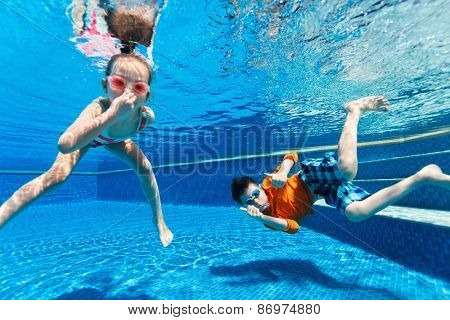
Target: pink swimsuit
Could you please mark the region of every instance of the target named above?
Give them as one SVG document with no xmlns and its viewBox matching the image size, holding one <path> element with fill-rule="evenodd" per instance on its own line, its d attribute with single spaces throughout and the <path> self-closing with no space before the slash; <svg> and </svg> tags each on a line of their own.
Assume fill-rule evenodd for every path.
<svg viewBox="0 0 450 320">
<path fill-rule="evenodd" d="M 135 131 L 129 135 L 120 138 L 116 137 L 114 138 L 109 135 L 108 130 L 106 130 L 103 132 L 96 138 L 91 142 L 91 147 L 95 147 L 94 148 L 105 145 L 118 143 L 129 139 L 133 135 L 139 132 L 153 121 L 153 117 L 151 113 L 145 106 L 142 106 L 137 127 Z M 94 100 L 94 102 L 98 103 L 101 107 L 104 113 L 108 108 L 108 106 L 106 102 L 103 98 L 99 97 L 100 98 Z"/>
<path fill-rule="evenodd" d="M 109 58 L 120 52 L 119 48 L 116 45 L 118 40 L 112 36 L 108 31 L 108 27 L 104 19 L 98 15 L 97 11 L 102 10 L 102 9 L 95 7 L 89 15 L 90 19 L 90 22 L 81 33 L 78 38 L 81 41 L 77 43 L 77 48 L 84 53 L 85 56 L 90 57 L 100 57 Z"/>
</svg>

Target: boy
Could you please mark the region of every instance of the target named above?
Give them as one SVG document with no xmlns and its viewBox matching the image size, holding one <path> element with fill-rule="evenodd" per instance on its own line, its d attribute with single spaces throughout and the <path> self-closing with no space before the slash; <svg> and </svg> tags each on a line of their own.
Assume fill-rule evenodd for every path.
<svg viewBox="0 0 450 320">
<path fill-rule="evenodd" d="M 301 168 L 298 173 L 289 178 L 287 176 L 292 167 L 297 163 L 298 157 L 296 153 L 290 153 L 285 156 L 281 164 L 259 185 L 252 179 L 248 177 L 234 179 L 232 183 L 232 196 L 235 201 L 247 207 L 241 209 L 270 229 L 290 233 L 296 233 L 299 228 L 298 222 L 309 213 L 314 202 L 323 197 L 328 204 L 334 206 L 351 221 L 358 222 L 373 216 L 377 212 L 396 202 L 418 187 L 429 184 L 439 186 L 450 190 L 450 176 L 443 173 L 439 167 L 432 164 L 423 168 L 415 174 L 401 181 L 394 185 L 381 190 L 372 195 L 351 183 L 357 173 L 357 126 L 362 113 L 368 111 L 387 111 L 388 101 L 382 96 L 373 96 L 359 99 L 346 104 L 347 117 L 344 126 L 338 145 L 338 160 L 332 154 L 328 154 L 322 159 L 307 159 L 301 162 Z"/>
</svg>

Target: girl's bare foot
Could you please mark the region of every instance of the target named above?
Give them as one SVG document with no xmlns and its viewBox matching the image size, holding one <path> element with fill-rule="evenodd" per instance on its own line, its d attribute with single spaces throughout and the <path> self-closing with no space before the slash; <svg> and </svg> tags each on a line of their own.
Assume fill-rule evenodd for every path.
<svg viewBox="0 0 450 320">
<path fill-rule="evenodd" d="M 0 230 L 6 222 L 6 213 L 4 211 L 3 206 L 0 206 Z"/>
<path fill-rule="evenodd" d="M 385 97 L 381 96 L 368 96 L 349 102 L 345 106 L 347 112 L 355 112 L 360 111 L 358 112 L 375 111 L 388 111 L 388 107 L 389 102 Z"/>
<path fill-rule="evenodd" d="M 428 165 L 423 168 L 416 174 L 420 182 L 423 183 L 439 186 L 447 189 L 450 190 L 450 176 L 443 173 L 441 169 L 436 165 L 432 164 Z"/>
<path fill-rule="evenodd" d="M 173 239 L 173 235 L 172 233 L 165 224 L 165 222 L 157 227 L 160 239 L 161 242 L 164 247 L 166 247 L 171 243 Z"/>
</svg>

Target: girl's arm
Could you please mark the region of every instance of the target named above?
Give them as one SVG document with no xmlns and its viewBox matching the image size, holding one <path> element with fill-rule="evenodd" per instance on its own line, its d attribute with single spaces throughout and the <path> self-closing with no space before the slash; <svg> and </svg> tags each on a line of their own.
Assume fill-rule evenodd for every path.
<svg viewBox="0 0 450 320">
<path fill-rule="evenodd" d="M 70 127 L 63 133 L 58 142 L 58 148 L 61 153 L 67 154 L 77 150 L 87 145 L 91 142 L 102 132 L 114 122 L 114 118 L 109 110 L 103 113 L 101 107 L 96 103 L 90 103 Z"/>
<path fill-rule="evenodd" d="M 121 96 L 113 100 L 110 107 L 106 112 L 102 113 L 101 107 L 96 103 L 92 103 L 84 110 L 73 124 L 63 133 L 58 142 L 58 148 L 61 153 L 65 154 L 70 153 L 87 145 L 91 142 L 106 129 L 115 123 L 118 119 L 134 109 L 134 103 L 136 100 L 136 96 L 126 91 Z"/>
</svg>

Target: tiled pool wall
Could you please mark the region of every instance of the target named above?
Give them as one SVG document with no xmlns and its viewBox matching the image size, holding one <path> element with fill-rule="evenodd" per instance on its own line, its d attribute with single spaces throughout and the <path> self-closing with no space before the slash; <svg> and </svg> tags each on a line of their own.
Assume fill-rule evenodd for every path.
<svg viewBox="0 0 450 320">
<path fill-rule="evenodd" d="M 257 180 L 262 180 L 265 172 L 270 172 L 281 160 L 283 156 L 268 156 L 252 159 L 228 161 L 212 163 L 160 168 L 155 168 L 162 199 L 166 203 L 196 204 L 203 205 L 234 205 L 230 196 L 230 183 L 233 177 L 248 175 Z M 450 172 L 450 140 L 448 135 L 435 138 L 379 147 L 360 148 L 358 152 L 359 168 L 355 183 L 373 193 L 380 189 L 394 184 L 396 181 L 386 179 L 404 178 L 414 173 L 425 165 L 432 163 L 438 164 L 445 172 Z M 47 195 L 38 200 L 43 202 L 82 201 L 94 199 L 111 200 L 144 201 L 145 199 L 134 173 L 130 171 L 118 160 L 113 157 L 102 155 L 103 159 L 97 169 L 98 174 L 84 175 L 71 175 L 66 183 L 52 191 L 51 196 Z M 450 198 L 447 191 L 439 188 L 428 186 L 415 191 L 398 203 L 398 205 L 413 207 L 446 210 L 450 210 Z M 38 174 L 26 174 L 0 173 L 0 201 L 3 201 L 22 185 L 38 176 Z M 144 151 L 152 161 L 155 167 L 162 164 L 153 160 L 163 158 L 144 147 Z M 299 156 L 308 158 L 324 156 L 322 151 Z M 85 159 L 74 171 L 84 171 Z M 118 169 L 126 169 L 118 173 L 104 173 Z M 43 164 L 38 167 L 42 170 L 47 169 L 48 164 Z M 182 159 L 195 162 L 196 158 L 190 159 Z"/>
<path fill-rule="evenodd" d="M 49 147 L 45 150 L 41 150 L 37 153 L 33 154 L 28 151 L 23 154 L 17 155 L 17 159 L 13 160 L 6 158 L 0 158 L 0 204 L 6 200 L 19 188 L 51 168 L 57 153 L 54 147 Z M 97 200 L 97 175 L 88 173 L 87 171 L 94 171 L 91 169 L 96 167 L 95 157 L 84 157 L 75 168 L 75 172 L 84 172 L 84 174 L 79 174 L 75 173 L 70 175 L 65 182 L 48 192 L 37 200 L 37 204 L 43 204 L 64 203 L 68 201 L 75 202 Z"/>
<path fill-rule="evenodd" d="M 352 223 L 329 207 L 315 206 L 315 213 L 304 220 L 304 226 L 342 241 L 362 248 L 378 255 L 429 275 L 450 281 L 448 262 L 450 258 L 450 228 L 378 216 L 360 223 Z M 234 206 L 230 194 L 230 183 L 233 176 L 248 175 L 258 180 L 264 179 L 263 172 L 270 172 L 279 162 L 282 156 L 275 156 L 180 167 L 162 168 L 155 169 L 163 203 L 176 203 L 221 206 Z M 372 192 L 391 185 L 397 181 L 386 181 L 377 179 L 404 178 L 414 173 L 427 164 L 434 163 L 440 166 L 444 172 L 450 172 L 450 154 L 441 152 L 450 149 L 448 136 L 437 138 L 387 146 L 361 148 L 358 153 L 360 162 L 357 180 L 363 180 L 356 183 Z M 113 174 L 103 175 L 98 177 L 99 199 L 112 200 L 119 198 L 135 201 L 144 201 L 143 194 L 137 186 L 139 182 L 132 171 Z M 427 186 L 413 192 L 396 205 L 441 210 L 450 210 L 450 197 L 448 191 L 439 188 Z M 308 157 L 320 157 L 324 152 L 302 155 Z M 110 165 L 106 163 L 102 170 L 108 170 Z"/>
<path fill-rule="evenodd" d="M 257 180 L 262 180 L 265 172 L 270 172 L 281 160 L 283 156 L 270 156 L 258 158 L 174 167 L 155 168 L 155 172 L 161 193 L 162 202 L 171 203 L 230 206 L 234 205 L 230 195 L 230 183 L 233 177 L 244 175 L 248 175 Z M 422 167 L 431 163 L 437 164 L 446 172 L 450 172 L 450 153 L 441 153 L 450 148 L 450 140 L 447 136 L 430 139 L 388 146 L 361 148 L 358 153 L 360 164 L 355 183 L 373 193 L 396 182 L 377 179 L 404 178 L 414 173 Z M 123 172 L 92 175 L 71 175 L 65 183 L 38 201 L 45 203 L 52 203 L 65 201 L 110 200 L 144 201 L 145 199 L 134 172 L 127 171 Z M 448 192 L 440 188 L 427 186 L 413 192 L 397 204 L 402 206 L 446 210 L 450 209 L 450 198 Z M 4 201 L 19 187 L 32 179 L 36 178 L 38 174 L 0 174 L 0 201 Z M 101 163 L 98 172 L 127 168 L 119 161 L 111 157 Z M 324 156 L 323 152 L 302 154 L 301 157 L 319 157 Z M 146 152 L 151 159 L 151 151 Z"/>
<path fill-rule="evenodd" d="M 64 183 L 38 199 L 36 203 L 37 205 L 41 204 L 62 203 L 69 201 L 73 202 L 97 200 L 97 176 L 89 175 L 72 175 Z M 8 199 L 18 188 L 36 178 L 39 174 L 0 174 L 0 202 L 2 203 Z"/>
<path fill-rule="evenodd" d="M 379 255 L 426 274 L 444 279 L 450 282 L 450 269 L 448 263 L 450 259 L 450 228 L 380 216 L 376 216 L 370 219 L 357 223 L 352 223 L 332 208 L 327 206 L 315 206 L 314 214 L 304 219 L 304 226 L 317 232 L 322 233 L 342 241 Z"/>
<path fill-rule="evenodd" d="M 233 177 L 248 175 L 258 181 L 264 178 L 263 172 L 271 172 L 276 165 L 281 161 L 282 156 L 270 156 L 259 158 L 182 166 L 176 167 L 154 168 L 163 201 L 171 203 L 230 206 L 235 204 L 231 201 L 230 191 L 230 183 Z M 444 172 L 450 172 L 450 153 L 441 153 L 450 149 L 450 140 L 448 136 L 387 146 L 360 148 L 358 154 L 360 164 L 355 183 L 372 193 L 398 182 L 379 179 L 405 178 L 413 174 L 427 164 L 434 163 L 440 166 Z M 98 198 L 105 200 L 127 200 L 142 201 L 146 199 L 138 186 L 138 181 L 133 172 L 126 172 L 98 175 Z M 427 186 L 416 190 L 396 204 L 403 206 L 443 210 L 450 210 L 450 199 L 448 191 L 435 187 Z M 102 162 L 99 170 L 104 171 L 116 169 L 122 165 L 114 160 Z M 322 157 L 324 152 L 300 155 L 307 158 Z M 151 157 L 152 152 L 146 152 Z"/>
<path fill-rule="evenodd" d="M 390 259 L 427 274 L 450 280 L 448 264 L 450 257 L 450 228 L 378 216 L 358 224 L 349 222 L 334 210 L 326 207 L 316 206 L 317 213 L 305 219 L 304 226 Z M 262 180 L 265 172 L 270 172 L 281 160 L 283 156 L 270 156 L 258 158 L 174 167 L 154 168 L 156 174 L 163 203 L 220 206 L 234 206 L 230 194 L 230 182 L 233 177 L 244 175 L 252 176 L 257 180 Z M 431 163 L 438 164 L 446 172 L 450 172 L 449 153 L 443 152 L 449 149 L 450 142 L 447 136 L 389 146 L 361 148 L 358 153 L 360 162 L 357 180 L 364 180 L 356 183 L 372 192 L 391 185 L 396 181 L 376 181 L 380 179 L 404 178 L 414 173 L 422 167 Z M 112 201 L 145 201 L 136 175 L 132 172 L 125 172 L 90 175 L 74 175 L 62 186 L 40 199 L 38 203 L 55 203 L 59 202 L 103 200 Z M 424 187 L 413 192 L 397 205 L 442 210 L 450 210 L 449 191 L 432 187 Z M 20 186 L 37 176 L 28 174 L 0 174 L 0 200 L 4 201 Z M 110 158 L 99 166 L 99 172 L 125 167 L 115 159 Z M 320 157 L 324 152 L 303 154 L 303 157 Z M 146 151 L 151 159 L 151 151 Z"/>
</svg>

